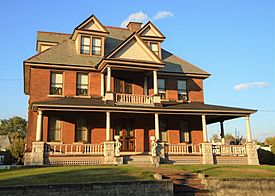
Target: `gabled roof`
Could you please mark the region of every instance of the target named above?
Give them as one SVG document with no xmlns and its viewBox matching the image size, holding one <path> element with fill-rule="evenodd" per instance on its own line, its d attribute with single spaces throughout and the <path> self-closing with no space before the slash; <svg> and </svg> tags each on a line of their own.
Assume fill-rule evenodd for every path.
<svg viewBox="0 0 275 196">
<path fill-rule="evenodd" d="M 46 42 L 49 41 L 58 41 L 59 44 L 49 49 L 35 55 L 24 61 L 24 62 L 28 63 L 46 63 L 56 65 L 56 64 L 69 65 L 84 66 L 96 68 L 98 63 L 103 59 L 97 56 L 91 56 L 81 55 L 77 54 L 75 43 L 73 40 L 69 39 L 70 34 L 64 34 L 49 32 L 38 32 L 38 38 Z M 164 67 L 160 69 L 160 72 L 165 73 L 171 73 L 184 74 L 189 73 L 209 76 L 209 74 L 201 69 L 190 63 L 182 59 L 163 49 L 162 50 L 162 60 L 165 65 Z M 105 27 L 109 33 L 105 41 L 105 52 L 104 57 L 108 56 L 112 51 L 116 50 L 119 46 L 129 38 L 133 32 L 125 28 L 113 27 Z"/>
<path fill-rule="evenodd" d="M 155 27 L 151 21 L 150 21 L 142 27 L 137 33 L 139 35 L 143 37 L 151 37 L 151 38 L 153 37 L 165 39 L 165 36 Z"/>
<path fill-rule="evenodd" d="M 89 17 L 83 22 L 74 29 L 85 30 L 90 30 L 99 31 L 107 33 L 108 32 L 107 30 L 101 23 L 94 15 L 92 15 Z"/>
<path fill-rule="evenodd" d="M 70 38 L 70 34 L 58 33 L 52 32 L 38 31 L 37 34 L 37 41 L 46 42 L 57 43 L 61 43 L 61 42 Z"/>
<path fill-rule="evenodd" d="M 148 47 L 136 33 L 133 33 L 123 42 L 115 49 L 109 54 L 106 57 L 106 59 L 111 58 L 121 59 L 136 60 L 150 61 L 158 63 L 162 63 L 161 59 Z"/>
</svg>

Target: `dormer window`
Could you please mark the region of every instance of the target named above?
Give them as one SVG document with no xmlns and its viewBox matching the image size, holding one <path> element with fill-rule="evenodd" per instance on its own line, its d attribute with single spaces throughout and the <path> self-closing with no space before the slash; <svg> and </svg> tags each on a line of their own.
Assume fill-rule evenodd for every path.
<svg viewBox="0 0 275 196">
<path fill-rule="evenodd" d="M 101 42 L 101 38 L 97 38 L 93 37 L 92 40 L 92 54 L 95 55 L 101 55 L 101 44 L 102 46 Z"/>
<path fill-rule="evenodd" d="M 150 45 L 151 50 L 158 56 L 159 56 L 159 44 L 154 42 L 150 42 L 149 47 Z"/>
<path fill-rule="evenodd" d="M 90 52 L 90 43 L 91 45 L 90 37 L 82 36 L 81 37 L 81 48 L 80 53 L 83 54 L 88 54 L 89 56 Z"/>
<path fill-rule="evenodd" d="M 101 55 L 102 47 L 102 39 L 98 37 L 86 36 L 81 36 L 81 40 L 80 53 L 82 54 L 91 55 L 96 55 L 100 56 Z"/>
</svg>

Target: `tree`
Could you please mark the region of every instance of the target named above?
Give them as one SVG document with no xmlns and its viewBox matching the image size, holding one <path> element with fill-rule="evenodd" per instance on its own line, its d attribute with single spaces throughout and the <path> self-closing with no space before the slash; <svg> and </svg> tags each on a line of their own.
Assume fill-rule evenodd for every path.
<svg viewBox="0 0 275 196">
<path fill-rule="evenodd" d="M 10 136 L 11 140 L 11 144 L 8 150 L 9 150 L 14 159 L 17 164 L 22 164 L 23 162 L 24 155 L 25 151 L 25 139 L 21 137 L 21 133 L 19 132 L 12 132 Z"/>
<path fill-rule="evenodd" d="M 265 139 L 265 144 L 267 145 L 271 145 L 272 146 L 271 149 L 272 153 L 275 154 L 275 136 L 271 137 L 269 137 Z"/>
<path fill-rule="evenodd" d="M 10 134 L 16 132 L 18 132 L 20 135 L 20 137 L 25 138 L 26 134 L 27 122 L 26 120 L 20 117 L 16 116 L 13 117 L 8 119 L 4 119 L 0 120 L 0 134 L 5 134 L 3 135 Z"/>
</svg>

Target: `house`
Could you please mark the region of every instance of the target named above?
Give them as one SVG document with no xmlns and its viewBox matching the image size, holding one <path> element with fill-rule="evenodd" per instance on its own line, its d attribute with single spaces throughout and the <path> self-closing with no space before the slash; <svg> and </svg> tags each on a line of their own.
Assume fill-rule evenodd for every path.
<svg viewBox="0 0 275 196">
<path fill-rule="evenodd" d="M 162 48 L 162 44 L 166 38 L 151 21 L 143 25 L 136 22 L 131 22 L 124 28 L 104 26 L 93 14 L 73 30 L 72 34 L 68 34 L 49 32 L 38 32 L 36 48 L 38 53 L 24 61 L 24 92 L 29 98 L 27 144 L 25 159 L 26 165 L 119 164 L 126 164 L 131 162 L 150 163 L 157 165 L 161 163 L 177 163 L 188 164 L 192 163 L 215 164 L 229 163 L 244 164 L 258 164 L 256 147 L 252 142 L 250 126 L 250 116 L 255 110 L 212 105 L 204 103 L 203 81 L 211 75 L 205 71 Z M 209 141 L 207 133 L 207 124 L 216 123 L 221 123 L 221 135 L 224 136 L 223 121 L 241 117 L 245 117 L 247 128 L 247 143 L 243 145 L 212 145 Z"/>
</svg>

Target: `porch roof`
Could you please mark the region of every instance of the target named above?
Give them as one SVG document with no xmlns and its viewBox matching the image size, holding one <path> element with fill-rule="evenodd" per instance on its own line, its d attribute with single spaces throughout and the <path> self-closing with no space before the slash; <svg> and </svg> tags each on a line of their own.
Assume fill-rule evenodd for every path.
<svg viewBox="0 0 275 196">
<path fill-rule="evenodd" d="M 209 124 L 217 122 L 246 116 L 256 112 L 256 110 L 246 109 L 233 107 L 213 105 L 195 102 L 189 103 L 185 103 L 169 102 L 157 105 L 135 105 L 131 104 L 127 105 L 115 104 L 112 102 L 106 103 L 100 98 L 84 98 L 66 97 L 48 101 L 33 102 L 31 107 L 33 111 L 37 111 L 39 109 L 45 110 L 78 111 L 102 111 L 125 112 L 148 113 L 171 114 L 177 114 L 196 115 L 207 114 L 207 123 Z"/>
</svg>

